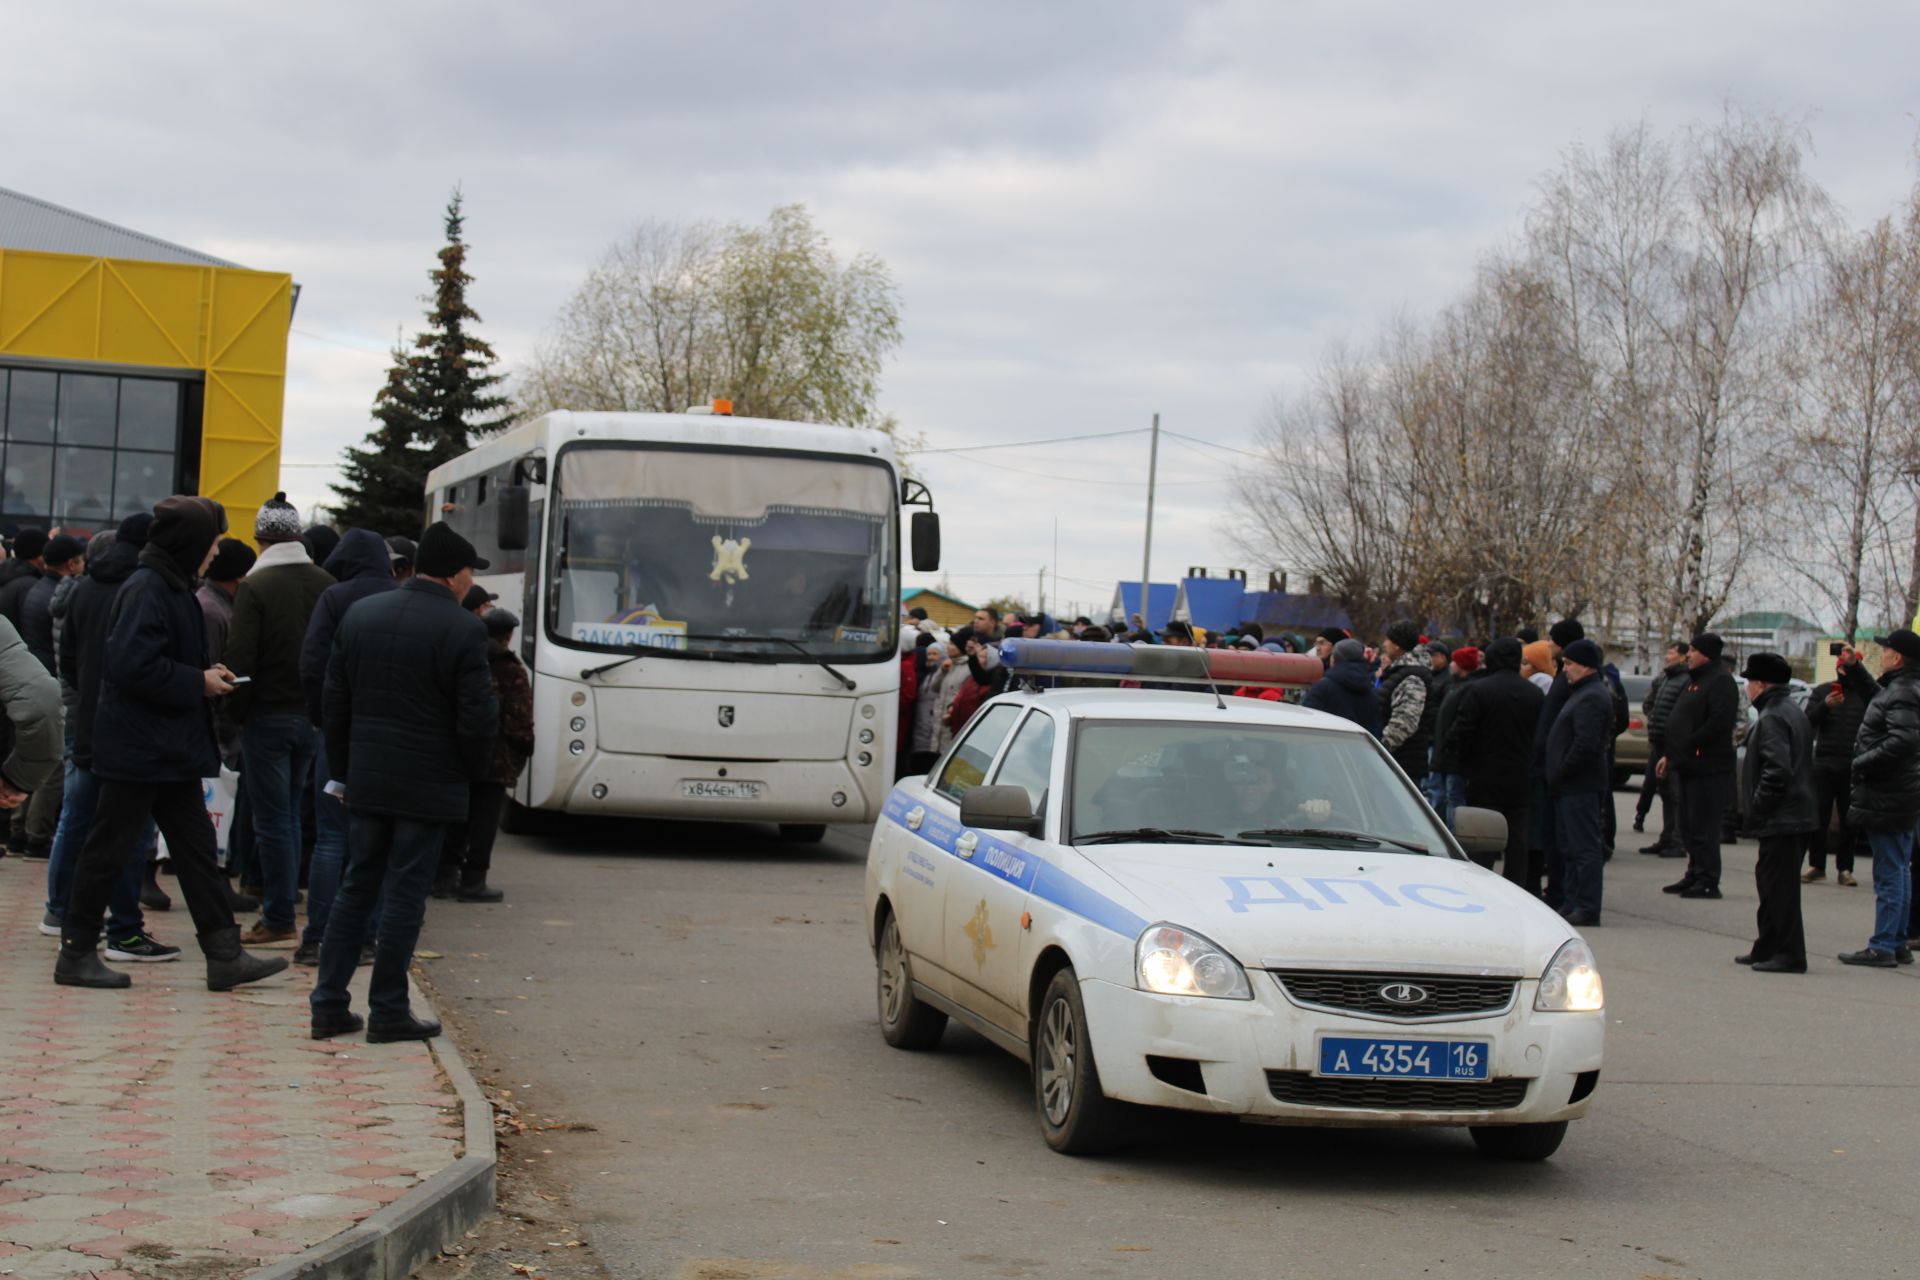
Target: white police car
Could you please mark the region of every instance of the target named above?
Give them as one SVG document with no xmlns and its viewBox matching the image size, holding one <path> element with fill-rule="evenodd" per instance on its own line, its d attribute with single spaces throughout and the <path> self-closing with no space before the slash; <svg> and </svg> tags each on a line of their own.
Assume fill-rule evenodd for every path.
<svg viewBox="0 0 1920 1280">
<path fill-rule="evenodd" d="M 896 1048 L 933 1048 L 951 1017 L 1032 1064 L 1039 1127 L 1056 1151 L 1091 1154 L 1121 1137 L 1124 1102 L 1305 1125 L 1465 1125 L 1486 1155 L 1544 1160 L 1590 1105 L 1602 1064 L 1603 985 L 1588 947 L 1553 910 L 1463 855 L 1505 843 L 1499 815 L 1467 809 L 1452 837 L 1370 734 L 1343 720 L 1283 704 L 1204 693 L 1079 689 L 1010 692 L 987 703 L 928 777 L 906 779 L 890 794 L 870 847 L 865 894 L 883 1037 Z M 1008 642 L 1007 663 L 1023 676 L 1102 673 L 1300 684 L 1319 669 L 1313 658 L 1044 642 Z"/>
</svg>

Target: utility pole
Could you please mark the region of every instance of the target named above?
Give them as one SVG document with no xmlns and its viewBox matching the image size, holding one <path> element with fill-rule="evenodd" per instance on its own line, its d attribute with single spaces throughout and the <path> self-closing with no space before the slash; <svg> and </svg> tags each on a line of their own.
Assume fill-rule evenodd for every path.
<svg viewBox="0 0 1920 1280">
<path fill-rule="evenodd" d="M 1047 572 L 1046 566 L 1042 566 L 1038 573 L 1038 588 L 1037 595 L 1038 605 L 1036 622 L 1044 619 L 1046 612 L 1046 605 L 1045 584 Z"/>
<path fill-rule="evenodd" d="M 1152 417 L 1149 476 L 1146 510 L 1145 537 L 1139 613 L 1143 621 L 1143 625 L 1150 626 L 1150 572 L 1154 506 L 1157 475 L 1157 457 L 1160 426 L 1160 415 L 1156 412 Z"/>
</svg>

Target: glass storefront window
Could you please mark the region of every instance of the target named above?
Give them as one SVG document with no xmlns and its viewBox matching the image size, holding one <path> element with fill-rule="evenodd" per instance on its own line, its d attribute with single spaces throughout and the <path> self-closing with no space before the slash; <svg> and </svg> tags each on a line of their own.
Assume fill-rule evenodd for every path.
<svg viewBox="0 0 1920 1280">
<path fill-rule="evenodd" d="M 151 509 L 172 491 L 174 464 L 173 454 L 121 451 L 114 458 L 114 502 L 112 518 L 116 520 Z"/>
<path fill-rule="evenodd" d="M 113 451 L 104 449 L 61 447 L 58 453 L 55 475 L 53 517 L 56 523 L 105 521 L 113 512 L 112 489 L 115 468 Z"/>
<path fill-rule="evenodd" d="M 11 374 L 7 407 L 7 440 L 49 444 L 53 441 L 57 382 L 57 374 L 34 370 L 15 369 Z"/>
<path fill-rule="evenodd" d="M 114 443 L 119 379 L 102 375 L 64 374 L 60 377 L 60 398 L 58 418 L 58 440 L 61 445 L 87 445 L 111 447 Z"/>
<path fill-rule="evenodd" d="M 129 378 L 121 380 L 118 423 L 118 446 L 122 449 L 173 451 L 177 446 L 181 388 L 178 382 L 151 379 Z"/>
<path fill-rule="evenodd" d="M 7 446 L 4 473 L 4 495 L 0 499 L 0 507 L 8 513 L 39 515 L 51 511 L 51 497 L 54 449 L 49 445 L 11 443 Z"/>
</svg>

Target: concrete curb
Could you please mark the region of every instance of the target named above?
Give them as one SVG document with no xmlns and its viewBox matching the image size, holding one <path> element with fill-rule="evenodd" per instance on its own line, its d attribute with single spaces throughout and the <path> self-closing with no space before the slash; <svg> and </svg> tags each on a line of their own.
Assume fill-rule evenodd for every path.
<svg viewBox="0 0 1920 1280">
<path fill-rule="evenodd" d="M 426 1042 L 460 1100 L 464 1130 L 463 1153 L 455 1162 L 352 1228 L 297 1254 L 249 1275 L 254 1280 L 403 1280 L 414 1268 L 495 1211 L 496 1151 L 492 1109 L 448 1033 Z M 417 984 L 412 985 L 412 1001 L 430 1018 L 434 1011 Z"/>
</svg>

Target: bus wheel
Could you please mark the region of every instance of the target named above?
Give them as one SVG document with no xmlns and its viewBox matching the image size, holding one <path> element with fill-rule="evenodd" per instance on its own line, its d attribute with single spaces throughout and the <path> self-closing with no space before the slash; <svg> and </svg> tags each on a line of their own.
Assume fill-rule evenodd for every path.
<svg viewBox="0 0 1920 1280">
<path fill-rule="evenodd" d="M 778 830 L 781 841 L 792 844 L 809 844 L 821 842 L 826 833 L 826 824 L 779 824 Z"/>
</svg>

